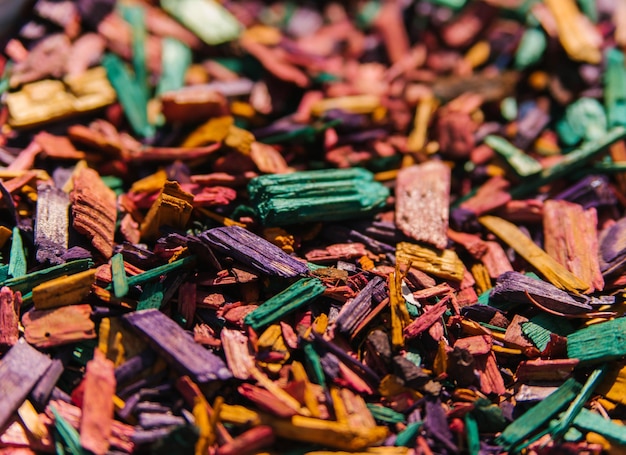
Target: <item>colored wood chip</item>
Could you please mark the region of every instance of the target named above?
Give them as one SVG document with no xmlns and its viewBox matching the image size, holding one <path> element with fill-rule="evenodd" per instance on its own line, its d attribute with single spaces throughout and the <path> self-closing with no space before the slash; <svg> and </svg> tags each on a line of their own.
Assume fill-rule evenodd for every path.
<svg viewBox="0 0 626 455">
<path fill-rule="evenodd" d="M 61 257 L 68 247 L 69 239 L 69 195 L 60 189 L 47 184 L 40 184 L 37 189 L 37 206 L 35 230 L 35 243 L 37 247 L 36 257 L 39 262 L 43 263 L 47 261 L 54 265 L 63 261 Z"/>
<path fill-rule="evenodd" d="M 284 277 L 293 277 L 306 274 L 309 270 L 305 263 L 299 261 L 287 254 L 281 249 L 264 239 L 238 226 L 229 226 L 221 228 L 216 228 L 206 231 L 202 235 L 216 250 L 229 255 L 238 260 L 243 264 L 253 267 L 261 272 Z"/>
<path fill-rule="evenodd" d="M 13 293 L 8 287 L 2 287 L 0 290 L 0 349 L 4 350 L 9 348 L 17 343 L 19 335 L 19 311 L 21 304 L 21 295 L 18 293 Z"/>
<path fill-rule="evenodd" d="M 41 284 L 33 288 L 32 293 L 33 302 L 37 310 L 44 310 L 79 303 L 91 292 L 91 288 L 95 281 L 96 269 L 90 269 L 71 275 L 57 278 Z"/>
<path fill-rule="evenodd" d="M 256 330 L 271 324 L 312 301 L 316 298 L 323 294 L 326 288 L 319 279 L 312 278 L 304 278 L 299 280 L 286 289 L 267 300 L 252 312 L 246 315 L 244 322 Z"/>
<path fill-rule="evenodd" d="M 441 278 L 459 282 L 463 279 L 465 267 L 454 251 L 449 249 L 439 250 L 434 248 L 406 242 L 402 242 L 397 245 L 396 257 L 398 261 L 408 264 L 424 272 Z"/>
<path fill-rule="evenodd" d="M 87 304 L 81 305 L 71 305 L 48 310 L 34 310 L 24 314 L 22 319 L 25 329 L 25 337 L 28 342 L 38 347 L 45 348 L 95 338 L 96 334 L 94 322 L 90 319 L 91 311 L 91 306 Z"/>
<path fill-rule="evenodd" d="M 116 197 L 114 192 L 106 186 L 96 171 L 89 168 L 82 168 L 73 175 L 73 189 L 70 195 L 71 208 L 73 219 L 72 224 L 75 229 L 89 238 L 94 248 L 104 257 L 108 259 L 112 256 L 115 227 L 117 216 Z"/>
<path fill-rule="evenodd" d="M 97 455 L 106 454 L 110 445 L 109 441 L 112 433 L 112 425 L 114 408 L 113 403 L 113 398 L 115 394 L 116 385 L 113 362 L 107 359 L 100 350 L 95 350 L 93 360 L 87 363 L 85 378 L 85 383 L 82 413 L 80 424 L 80 440 L 82 447 Z"/>
<path fill-rule="evenodd" d="M 423 164 L 400 169 L 397 177 L 395 190 L 396 198 L 396 207 L 395 218 L 397 226 L 405 234 L 413 239 L 431 244 L 440 249 L 444 249 L 447 245 L 448 213 L 450 189 L 451 171 L 447 165 L 439 161 L 430 161 Z"/>
<path fill-rule="evenodd" d="M 8 421 L 12 413 L 16 411 L 26 398 L 28 394 L 51 364 L 50 358 L 33 348 L 25 340 L 20 340 L 15 344 L 3 358 L 0 364 L 0 380 L 3 385 L 0 389 L 0 423 L 0 427 L 4 427 Z"/>
<path fill-rule="evenodd" d="M 598 259 L 599 255 L 597 224 L 597 213 L 595 207 L 584 211 L 581 205 L 557 200 L 547 200 L 544 205 L 544 215 L 543 219 L 545 251 L 576 276 L 586 283 L 588 287 L 588 292 L 601 291 L 604 286 L 604 280 L 601 273 Z"/>
<path fill-rule="evenodd" d="M 124 320 L 134 329 L 138 331 L 165 359 L 184 374 L 188 374 L 193 380 L 199 383 L 205 383 L 211 381 L 229 379 L 232 375 L 222 360 L 210 351 L 195 343 L 192 337 L 173 321 L 158 310 L 153 309 L 130 313 L 124 316 Z"/>
<path fill-rule="evenodd" d="M 189 219 L 192 209 L 193 195 L 181 189 L 178 182 L 167 181 L 164 185 L 158 197 L 146 215 L 141 227 L 141 235 L 143 239 L 152 240 L 159 237 L 159 228 L 166 226 L 177 229 L 184 229 Z"/>
<path fill-rule="evenodd" d="M 626 318 L 620 318 L 603 322 L 578 330 L 567 337 L 567 356 L 572 359 L 577 359 L 582 363 L 592 363 L 607 362 L 621 357 L 626 354 L 626 346 L 623 340 L 626 339 Z"/>
<path fill-rule="evenodd" d="M 516 226 L 509 222 L 500 218 L 493 216 L 483 216 L 479 218 L 479 222 L 497 236 L 504 242 L 510 246 L 522 257 L 532 265 L 545 276 L 547 280 L 560 289 L 576 291 L 583 291 L 587 289 L 587 284 L 569 271 L 539 247 L 529 238 L 520 231 Z"/>
</svg>

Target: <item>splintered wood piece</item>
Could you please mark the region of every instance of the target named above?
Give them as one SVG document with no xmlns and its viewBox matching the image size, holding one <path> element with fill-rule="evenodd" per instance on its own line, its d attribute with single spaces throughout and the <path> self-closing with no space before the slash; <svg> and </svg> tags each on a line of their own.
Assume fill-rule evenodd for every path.
<svg viewBox="0 0 626 455">
<path fill-rule="evenodd" d="M 581 388 L 580 384 L 571 377 L 561 385 L 558 389 L 514 421 L 500 434 L 496 440 L 497 443 L 502 445 L 507 449 L 512 449 L 530 436 L 549 422 L 551 418 L 570 403 L 576 396 Z"/>
<path fill-rule="evenodd" d="M 14 293 L 7 287 L 0 288 L 0 350 L 4 351 L 17 343 L 19 336 L 19 309 L 21 305 L 21 294 L 18 292 Z"/>
<path fill-rule="evenodd" d="M 576 291 L 583 291 L 587 289 L 587 284 L 564 267 L 539 247 L 517 227 L 510 222 L 494 216 L 483 216 L 479 218 L 479 222 L 516 251 L 522 257 L 546 277 L 546 279 L 560 289 Z"/>
<path fill-rule="evenodd" d="M 73 189 L 70 196 L 72 206 L 73 226 L 76 231 L 87 236 L 96 250 L 106 259 L 112 257 L 116 220 L 117 216 L 116 195 L 102 180 L 95 170 L 88 168 L 82 168 L 73 174 Z"/>
<path fill-rule="evenodd" d="M 454 251 L 449 249 L 440 250 L 430 247 L 405 242 L 401 242 L 397 244 L 396 258 L 398 262 L 410 264 L 417 269 L 424 272 L 441 278 L 459 282 L 463 281 L 465 268 L 463 263 Z"/>
<path fill-rule="evenodd" d="M 521 382 L 562 381 L 568 378 L 572 373 L 574 369 L 579 363 L 578 359 L 551 359 L 547 360 L 541 359 L 537 359 L 520 362 L 516 372 L 516 379 Z M 626 397 L 626 395 L 621 396 Z"/>
<path fill-rule="evenodd" d="M 488 241 L 485 244 L 487 248 L 487 253 L 480 259 L 485 266 L 489 274 L 490 278 L 494 279 L 498 278 L 501 274 L 509 271 L 513 271 L 513 268 L 504 250 L 498 242 Z"/>
<path fill-rule="evenodd" d="M 56 136 L 44 131 L 42 131 L 35 136 L 34 140 L 43 150 L 42 154 L 49 158 L 62 159 L 67 159 L 80 160 L 85 159 L 86 155 L 85 153 L 77 150 L 67 136 Z"/>
<path fill-rule="evenodd" d="M 49 357 L 41 353 L 29 345 L 25 340 L 21 339 L 13 346 L 3 358 L 0 364 L 0 383 L 3 385 L 0 388 L 0 427 L 4 427 L 7 423 L 10 417 L 19 407 L 24 401 L 31 390 L 50 366 L 52 361 Z"/>
<path fill-rule="evenodd" d="M 82 447 L 98 455 L 106 454 L 110 445 L 109 441 L 112 433 L 112 428 L 114 408 L 113 398 L 115 394 L 116 383 L 113 362 L 107 359 L 102 351 L 95 349 L 93 360 L 88 362 L 86 368 L 83 404 L 80 425 L 80 440 Z"/>
<path fill-rule="evenodd" d="M 399 265 L 396 265 L 396 269 L 393 273 L 389 274 L 389 300 L 391 316 L 391 341 L 393 346 L 397 348 L 402 347 L 404 343 L 403 331 L 411 322 L 406 305 L 405 300 L 402 294 L 402 276 L 399 269 Z"/>
<path fill-rule="evenodd" d="M 265 425 L 259 425 L 261 426 L 254 427 L 244 432 L 228 443 L 221 446 L 217 449 L 216 455 L 250 455 L 258 453 L 264 448 L 269 446 L 274 443 L 275 439 L 274 431 L 271 426 Z"/>
<path fill-rule="evenodd" d="M 488 247 L 485 241 L 481 239 L 479 235 L 462 232 L 458 232 L 448 228 L 447 236 L 454 242 L 463 246 L 471 256 L 478 260 L 488 253 Z"/>
<path fill-rule="evenodd" d="M 32 291 L 32 298 L 34 305 L 37 310 L 43 310 L 80 303 L 91 291 L 91 287 L 95 281 L 95 276 L 98 269 L 90 269 L 85 271 L 51 280 L 35 287 Z"/>
<path fill-rule="evenodd" d="M 273 296 L 267 300 L 254 311 L 246 315 L 244 322 L 249 325 L 255 330 L 257 330 L 271 324 L 302 307 L 323 294 L 326 288 L 321 281 L 315 278 L 302 278 L 281 292 Z"/>
<path fill-rule="evenodd" d="M 447 303 L 450 298 L 446 297 L 434 305 L 427 307 L 424 311 L 424 313 L 404 328 L 404 334 L 406 338 L 414 338 L 430 328 L 434 323 L 438 321 L 445 312 L 447 308 Z"/>
<path fill-rule="evenodd" d="M 184 374 L 188 374 L 195 382 L 204 383 L 215 380 L 226 380 L 233 376 L 220 357 L 193 341 L 193 337 L 180 327 L 171 319 L 157 309 L 151 309 L 127 314 L 123 318 L 127 323 L 142 334 L 156 351 L 163 355 L 165 359 Z"/>
<path fill-rule="evenodd" d="M 343 305 L 335 321 L 336 326 L 342 333 L 351 334 L 354 330 L 381 301 L 383 301 L 387 294 L 386 290 L 385 281 L 380 277 L 374 276 L 367 284 L 355 297 Z"/>
<path fill-rule="evenodd" d="M 454 348 L 459 348 L 467 350 L 470 354 L 475 355 L 484 355 L 488 354 L 491 350 L 492 345 L 493 341 L 491 337 L 487 335 L 477 335 L 459 339 L 454 343 Z"/>
<path fill-rule="evenodd" d="M 504 340 L 509 344 L 522 349 L 533 346 L 533 345 L 528 339 L 524 337 L 522 329 L 522 323 L 528 322 L 528 318 L 524 317 L 516 313 L 507 328 L 505 333 Z"/>
<path fill-rule="evenodd" d="M 620 366 L 613 366 L 612 370 L 610 370 L 596 390 L 598 394 L 602 394 L 606 398 L 616 403 L 626 405 L 626 366 L 618 367 Z"/>
<path fill-rule="evenodd" d="M 597 226 L 598 221 L 596 209 L 592 208 L 585 210 L 580 205 L 560 200 L 549 200 L 544 203 L 543 227 L 544 231 L 544 244 L 546 252 L 567 269 L 586 283 L 589 288 L 588 292 L 603 289 L 604 283 L 599 264 L 599 250 Z"/>
<path fill-rule="evenodd" d="M 479 372 L 480 376 L 480 390 L 487 395 L 494 393 L 501 396 L 506 393 L 506 388 L 495 357 L 495 353 L 491 352 L 489 354 L 482 356 L 475 356 L 476 368 Z"/>
<path fill-rule="evenodd" d="M 46 348 L 73 342 L 96 338 L 95 326 L 93 321 L 90 318 L 91 310 L 91 306 L 87 304 L 81 305 L 74 305 L 62 307 L 50 310 L 34 310 L 25 314 L 22 319 L 25 329 L 25 337 L 27 341 L 37 347 Z"/>
<path fill-rule="evenodd" d="M 299 261 L 268 241 L 238 226 L 226 226 L 205 231 L 200 237 L 205 240 L 217 251 L 231 256 L 242 263 L 264 273 L 284 277 L 293 277 L 308 274 L 309 270 L 305 263 Z"/>
<path fill-rule="evenodd" d="M 507 304 L 514 303 L 520 303 L 524 304 L 535 301 L 540 305 L 551 310 L 570 315 L 581 314 L 591 311 L 590 298 L 583 295 L 571 293 L 561 290 L 550 284 L 544 281 L 532 278 L 518 272 L 506 272 L 499 277 L 495 286 L 492 290 L 489 298 L 490 302 Z"/>
<path fill-rule="evenodd" d="M 243 380 L 249 380 L 251 368 L 254 367 L 254 359 L 251 355 L 248 345 L 248 339 L 244 334 L 237 330 L 223 328 L 220 337 L 228 366 L 235 378 Z"/>
<path fill-rule="evenodd" d="M 276 174 L 286 173 L 290 171 L 285 159 L 275 147 L 270 145 L 255 141 L 251 144 L 250 157 L 261 173 Z"/>
<path fill-rule="evenodd" d="M 64 261 L 59 257 L 67 250 L 69 239 L 69 195 L 60 189 L 48 184 L 40 184 L 37 188 L 37 204 L 35 222 L 35 244 L 37 248 L 36 258 L 39 263 L 49 262 L 52 264 L 57 264 Z"/>
<path fill-rule="evenodd" d="M 120 298 L 124 297 L 128 292 L 129 289 L 124 260 L 122 254 L 118 253 L 111 258 L 110 265 L 110 271 L 112 284 L 115 297 Z"/>
<path fill-rule="evenodd" d="M 427 242 L 442 250 L 447 244 L 447 234 L 449 214 L 449 207 L 451 172 L 450 167 L 440 161 L 429 161 L 423 164 L 402 168 L 398 173 L 395 190 L 396 198 L 396 207 L 395 218 L 398 228 L 406 235 L 418 241 Z"/>
<path fill-rule="evenodd" d="M 486 181 L 483 185 L 478 188 L 475 195 L 463 202 L 460 207 L 470 211 L 477 215 L 481 215 L 495 209 L 503 206 L 512 199 L 508 191 L 510 184 L 504 177 L 496 176 Z"/>
<path fill-rule="evenodd" d="M 618 318 L 586 327 L 575 332 L 567 337 L 567 356 L 572 359 L 577 359 L 582 363 L 589 364 L 593 363 L 606 362 L 619 358 L 626 355 L 626 346 L 623 341 L 626 337 L 626 318 Z"/>
<path fill-rule="evenodd" d="M 158 197 L 149 210 L 141 226 L 141 237 L 148 240 L 154 240 L 160 236 L 159 227 L 166 225 L 178 229 L 184 229 L 191 215 L 193 208 L 193 195 L 183 190 L 178 182 L 174 181 L 167 181 Z"/>
</svg>

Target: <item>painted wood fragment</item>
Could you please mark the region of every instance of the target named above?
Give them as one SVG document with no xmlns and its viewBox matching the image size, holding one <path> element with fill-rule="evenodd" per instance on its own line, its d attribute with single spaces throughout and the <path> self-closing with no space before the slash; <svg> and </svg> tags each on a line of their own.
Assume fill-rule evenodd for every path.
<svg viewBox="0 0 626 455">
<path fill-rule="evenodd" d="M 112 425 L 114 408 L 113 403 L 113 396 L 115 395 L 116 383 L 113 364 L 100 350 L 96 349 L 92 360 L 87 363 L 85 378 L 85 386 L 80 427 L 80 440 L 81 446 L 97 455 L 106 454 L 109 448 L 109 442 L 112 432 Z"/>
<path fill-rule="evenodd" d="M 3 404 L 0 407 L 0 427 L 4 427 L 7 424 L 10 417 L 19 407 L 40 378 L 51 364 L 50 358 L 30 346 L 26 341 L 22 339 L 15 344 L 3 358 L 0 364 L 0 380 L 4 386 L 0 390 L 0 402 Z"/>
<path fill-rule="evenodd" d="M 93 321 L 90 319 L 91 311 L 91 306 L 87 304 L 73 305 L 46 310 L 33 310 L 25 314 L 22 319 L 25 329 L 25 337 L 28 342 L 38 347 L 44 348 L 96 338 L 95 326 Z"/>
<path fill-rule="evenodd" d="M 15 345 L 18 341 L 19 335 L 19 312 L 21 304 L 21 295 L 19 292 L 13 293 L 9 287 L 2 287 L 0 290 L 0 350 L 4 351 Z"/>
<path fill-rule="evenodd" d="M 384 207 L 389 193 L 388 189 L 374 180 L 373 174 L 361 168 L 319 170 L 284 174 L 264 175 L 251 180 L 248 186 L 252 203 L 256 205 L 263 224 L 267 226 L 279 226 L 318 221 L 336 221 L 363 217 Z"/>
<path fill-rule="evenodd" d="M 57 278 L 41 284 L 33 288 L 32 293 L 32 299 L 36 309 L 41 310 L 50 309 L 80 303 L 91 291 L 92 286 L 95 281 L 96 269 L 88 269 L 88 270 L 67 276 Z"/>
<path fill-rule="evenodd" d="M 545 251 L 588 285 L 588 292 L 601 291 L 604 286 L 604 280 L 601 273 L 598 259 L 599 253 L 598 235 L 596 226 L 598 222 L 596 209 L 592 208 L 585 210 L 580 205 L 558 200 L 549 200 L 544 203 L 544 213 L 543 222 Z"/>
<path fill-rule="evenodd" d="M 297 260 L 266 240 L 238 226 L 227 226 L 206 231 L 202 234 L 202 238 L 218 251 L 231 256 L 243 263 L 261 272 L 284 277 L 292 277 L 307 274 L 309 270 L 306 264 Z"/>
<path fill-rule="evenodd" d="M 114 192 L 106 186 L 96 171 L 89 168 L 82 168 L 73 174 L 73 189 L 70 195 L 71 208 L 73 219 L 72 226 L 79 232 L 87 236 L 96 250 L 106 259 L 112 257 L 112 252 L 117 214 L 116 197 Z"/>
<path fill-rule="evenodd" d="M 325 292 L 326 287 L 322 284 L 320 280 L 313 278 L 302 278 L 283 291 L 267 300 L 255 310 L 247 315 L 244 320 L 246 324 L 250 325 L 253 329 L 257 330 L 270 324 L 280 319 L 286 315 L 298 309 L 312 301 Z"/>
<path fill-rule="evenodd" d="M 576 291 L 583 291 L 587 289 L 586 283 L 570 272 L 560 264 L 520 231 L 516 226 L 509 222 L 500 218 L 493 216 L 483 216 L 479 218 L 479 222 L 512 248 L 545 276 L 547 280 L 560 289 Z"/>
<path fill-rule="evenodd" d="M 123 318 L 131 327 L 139 332 L 150 344 L 156 350 L 170 363 L 184 374 L 188 374 L 195 382 L 204 383 L 211 381 L 229 379 L 232 375 L 222 360 L 210 351 L 195 343 L 192 336 L 186 332 L 172 320 L 158 310 L 152 309 L 127 314 Z"/>
<path fill-rule="evenodd" d="M 60 258 L 67 249 L 69 242 L 69 197 L 67 193 L 51 185 L 41 183 L 37 188 L 37 208 L 35 220 L 35 244 L 37 248 L 36 258 L 38 262 L 42 263 L 49 262 L 54 265 L 65 261 Z"/>
<path fill-rule="evenodd" d="M 626 338 L 626 318 L 620 318 L 612 320 L 606 321 L 583 328 L 567 336 L 567 356 L 572 359 L 577 359 L 583 364 L 596 364 L 602 362 L 606 362 L 617 359 L 626 354 L 626 345 L 624 341 Z"/>
<path fill-rule="evenodd" d="M 172 181 L 167 181 L 164 185 L 159 195 L 146 215 L 140 229 L 142 238 L 148 240 L 154 240 L 160 236 L 159 229 L 163 226 L 169 226 L 176 229 L 184 229 L 189 219 L 192 209 L 193 195 L 183 190 L 178 182 Z"/>
<path fill-rule="evenodd" d="M 401 242 L 397 244 L 396 257 L 398 261 L 405 263 L 410 264 L 417 269 L 441 278 L 459 282 L 463 279 L 465 267 L 454 251 L 449 249 L 439 250 L 434 248 L 406 242 Z"/>
<path fill-rule="evenodd" d="M 429 243 L 440 249 L 444 249 L 448 244 L 447 232 L 448 226 L 451 171 L 447 165 L 439 161 L 429 161 L 423 164 L 402 168 L 398 173 L 395 190 L 396 202 L 395 220 L 398 227 L 403 233 L 415 240 Z"/>
</svg>

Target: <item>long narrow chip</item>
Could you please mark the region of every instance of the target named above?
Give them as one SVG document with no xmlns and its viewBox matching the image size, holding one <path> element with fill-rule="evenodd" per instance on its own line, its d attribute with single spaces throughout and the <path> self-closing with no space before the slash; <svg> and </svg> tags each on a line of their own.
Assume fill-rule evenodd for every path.
<svg viewBox="0 0 626 455">
<path fill-rule="evenodd" d="M 60 257 L 67 250 L 69 241 L 69 195 L 60 189 L 48 184 L 41 183 L 37 188 L 37 204 L 35 222 L 35 244 L 37 248 L 36 258 L 39 263 L 49 262 L 52 264 L 56 264 L 64 262 Z"/>
<path fill-rule="evenodd" d="M 170 363 L 181 372 L 190 376 L 195 382 L 204 383 L 211 381 L 229 379 L 232 375 L 224 363 L 222 359 L 200 345 L 194 342 L 193 337 L 186 332 L 171 319 L 156 309 L 138 311 L 124 315 L 124 320 L 145 337 L 152 346 L 156 350 Z"/>
</svg>

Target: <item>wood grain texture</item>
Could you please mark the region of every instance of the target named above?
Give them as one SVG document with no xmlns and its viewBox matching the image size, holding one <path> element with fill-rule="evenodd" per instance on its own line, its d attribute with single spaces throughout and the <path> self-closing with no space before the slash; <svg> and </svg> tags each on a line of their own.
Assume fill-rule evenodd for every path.
<svg viewBox="0 0 626 455">
<path fill-rule="evenodd" d="M 174 368 L 191 377 L 195 382 L 202 383 L 212 381 L 229 379 L 232 375 L 221 358 L 195 342 L 192 336 L 159 310 L 153 309 L 149 310 L 138 311 L 124 315 L 124 320 L 145 337 L 154 349 L 162 355 Z"/>
<path fill-rule="evenodd" d="M 449 215 L 449 207 L 451 172 L 449 167 L 441 161 L 431 161 L 401 169 L 398 174 L 395 191 L 396 197 L 396 210 L 395 214 L 397 227 L 406 235 L 418 241 L 423 241 L 442 249 L 446 247 L 448 241 L 447 234 Z"/>
<path fill-rule="evenodd" d="M 4 427 L 12 414 L 13 414 L 26 398 L 28 394 L 38 381 L 45 373 L 51 364 L 50 358 L 35 349 L 22 339 L 15 344 L 3 358 L 0 364 L 0 383 L 3 385 L 0 388 L 0 427 Z"/>
</svg>

